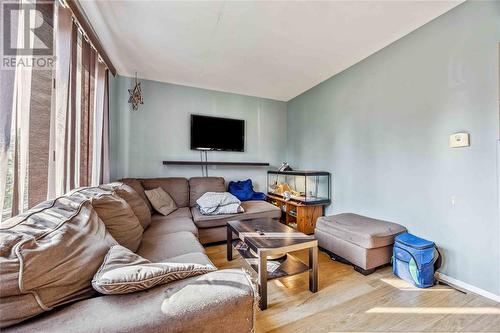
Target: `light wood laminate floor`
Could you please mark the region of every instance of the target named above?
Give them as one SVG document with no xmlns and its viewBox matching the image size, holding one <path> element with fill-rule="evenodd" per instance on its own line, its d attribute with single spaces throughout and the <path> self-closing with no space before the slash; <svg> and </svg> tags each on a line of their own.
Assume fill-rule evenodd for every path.
<svg viewBox="0 0 500 333">
<path fill-rule="evenodd" d="M 258 310 L 257 317 L 256 332 L 435 332 L 500 332 L 500 304 L 483 297 L 470 293 L 463 293 L 446 286 L 440 285 L 427 289 L 418 289 L 392 275 L 391 267 L 383 268 L 366 277 L 354 271 L 352 267 L 333 261 L 324 252 L 319 253 L 319 291 L 313 295 L 308 289 L 308 274 L 305 273 L 268 282 L 268 309 L 264 311 Z M 215 245 L 206 247 L 207 254 L 217 267 L 222 268 L 244 267 L 251 271 L 249 267 L 236 251 L 233 252 L 234 260 L 228 263 L 226 259 L 226 245 Z M 307 263 L 307 251 L 295 252 L 295 256 Z"/>
</svg>

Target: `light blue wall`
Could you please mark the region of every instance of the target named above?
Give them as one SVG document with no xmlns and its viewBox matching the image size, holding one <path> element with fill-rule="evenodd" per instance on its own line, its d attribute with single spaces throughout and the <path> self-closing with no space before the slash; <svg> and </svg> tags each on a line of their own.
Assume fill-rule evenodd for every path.
<svg viewBox="0 0 500 333">
<path fill-rule="evenodd" d="M 299 96 L 288 103 L 150 81 L 142 81 L 145 103 L 138 111 L 132 112 L 127 102 L 131 79 L 119 76 L 110 82 L 111 175 L 114 180 L 123 177 L 198 176 L 202 173 L 198 167 L 163 167 L 160 161 L 170 159 L 198 160 L 199 154 L 189 149 L 189 117 L 191 113 L 233 117 L 246 120 L 246 153 L 209 152 L 210 160 L 271 162 L 275 167 L 288 158 L 294 167 L 329 170 L 333 175 L 333 203 L 326 212 L 336 213 L 349 211 L 402 223 L 416 234 L 436 241 L 446 256 L 442 273 L 500 295 L 500 233 L 497 167 L 498 113 L 498 44 L 500 40 L 500 2 L 473 2 L 469 1 L 352 67 Z M 262 191 L 265 185 L 265 169 L 219 168 L 209 169 L 210 175 L 219 175 L 231 179 L 252 178 Z M 448 147 L 448 135 L 460 131 L 470 132 L 472 144 L 471 148 L 453 149 Z"/>
<path fill-rule="evenodd" d="M 333 175 L 333 203 L 327 213 L 354 212 L 401 223 L 412 232 L 437 242 L 445 256 L 442 273 L 494 293 L 500 294 L 500 226 L 498 213 L 497 174 L 497 161 L 499 78 L 500 2 L 468 2 L 463 4 L 352 67 L 288 102 L 288 130 L 287 157 L 295 167 L 329 170 Z M 448 147 L 448 135 L 460 131 L 470 132 L 472 144 L 470 148 L 452 149 Z"/>
<path fill-rule="evenodd" d="M 199 152 L 190 150 L 190 114 L 203 114 L 241 119 L 245 119 L 245 152 L 208 152 L 209 161 L 269 162 L 275 167 L 281 164 L 286 154 L 286 103 L 272 100 L 145 80 L 141 80 L 144 102 L 137 111 L 131 111 L 131 107 L 128 103 L 128 90 L 133 86 L 133 79 L 119 76 L 110 80 L 110 154 L 111 178 L 136 177 L 201 176 L 201 167 L 162 166 L 162 160 L 200 160 Z M 252 178 L 257 189 L 264 190 L 266 185 L 266 168 L 220 167 L 209 167 L 209 176 L 223 176 L 228 180 Z"/>
</svg>

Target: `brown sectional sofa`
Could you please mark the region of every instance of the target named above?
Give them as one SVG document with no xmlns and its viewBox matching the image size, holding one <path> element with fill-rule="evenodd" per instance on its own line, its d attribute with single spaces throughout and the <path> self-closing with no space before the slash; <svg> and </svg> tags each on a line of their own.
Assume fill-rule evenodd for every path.
<svg viewBox="0 0 500 333">
<path fill-rule="evenodd" d="M 254 324 L 255 290 L 247 274 L 242 269 L 224 269 L 130 294 L 101 296 L 95 293 L 92 297 L 64 305 L 9 327 L 2 328 L 2 332 L 180 332 L 248 332 L 253 330 Z M 215 177 L 185 179 L 185 178 L 124 179 L 123 182 L 133 188 L 146 203 L 139 219 L 145 224 L 141 242 L 137 251 L 139 255 L 154 262 L 167 260 L 172 262 L 205 264 L 211 263 L 199 241 L 203 244 L 226 240 L 225 224 L 228 220 L 265 216 L 276 218 L 281 214 L 279 209 L 265 202 L 244 202 L 245 213 L 229 216 L 208 217 L 202 216 L 194 205 L 197 198 L 207 191 L 225 191 L 224 179 Z M 144 194 L 144 189 L 151 189 L 161 187 L 171 195 L 179 208 L 166 217 L 153 212 Z M 83 203 L 91 211 L 93 207 Z M 8 227 L 1 230 L 12 232 Z M 51 206 L 44 203 L 39 207 Z M 2 298 L 3 302 L 10 300 Z"/>
<path fill-rule="evenodd" d="M 143 179 L 128 178 L 121 181 L 131 186 L 147 201 L 144 191 L 160 187 L 168 193 L 176 203 L 178 210 L 167 216 L 163 216 L 157 213 L 156 214 L 151 206 L 152 218 L 151 226 L 158 231 L 189 231 L 198 236 L 200 242 L 203 244 L 218 242 L 226 240 L 226 227 L 227 221 L 238 219 L 244 219 L 264 217 L 280 218 L 281 214 L 280 209 L 264 201 L 251 201 L 241 202 L 245 213 L 210 216 L 202 215 L 196 205 L 196 200 L 202 195 L 207 192 L 222 192 L 226 191 L 224 178 L 220 177 L 194 177 L 189 179 L 181 178 L 165 178 Z"/>
</svg>

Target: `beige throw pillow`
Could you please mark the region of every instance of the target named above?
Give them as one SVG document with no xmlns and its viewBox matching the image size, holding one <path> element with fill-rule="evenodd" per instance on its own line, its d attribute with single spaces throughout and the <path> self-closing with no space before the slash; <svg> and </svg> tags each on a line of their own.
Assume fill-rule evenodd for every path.
<svg viewBox="0 0 500 333">
<path fill-rule="evenodd" d="M 166 216 L 171 213 L 177 209 L 177 207 L 174 201 L 168 193 L 164 191 L 161 187 L 151 190 L 146 190 L 145 193 L 153 207 L 161 214 Z"/>
<path fill-rule="evenodd" d="M 99 188 L 113 192 L 128 203 L 144 229 L 145 229 L 150 225 L 151 221 L 151 210 L 138 193 L 130 186 L 119 182 L 104 184 L 99 186 Z"/>
<path fill-rule="evenodd" d="M 75 190 L 71 192 L 71 196 L 75 197 L 79 196 L 90 199 L 92 205 L 100 219 L 104 222 L 106 228 L 118 243 L 135 252 L 138 248 L 142 240 L 142 235 L 144 230 L 133 210 L 127 202 L 114 193 L 98 187 L 89 187 Z"/>
<path fill-rule="evenodd" d="M 124 294 L 148 289 L 158 285 L 167 283 L 210 272 L 217 269 L 212 265 L 205 265 L 190 263 L 176 263 L 172 262 L 152 263 L 148 260 L 130 251 L 124 247 L 119 245 L 114 245 L 108 252 L 101 266 L 95 275 L 92 281 L 93 288 L 100 293 L 105 294 Z"/>
<path fill-rule="evenodd" d="M 153 209 L 149 201 L 144 192 L 144 188 L 141 181 L 137 179 L 131 178 L 126 178 L 121 180 L 121 182 L 131 187 L 135 190 L 144 201 L 148 207 L 148 208 L 151 212 Z"/>
</svg>

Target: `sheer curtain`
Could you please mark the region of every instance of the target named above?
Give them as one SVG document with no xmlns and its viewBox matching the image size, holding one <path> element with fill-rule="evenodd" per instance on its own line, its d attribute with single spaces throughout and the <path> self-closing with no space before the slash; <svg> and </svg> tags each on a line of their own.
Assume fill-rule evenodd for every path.
<svg viewBox="0 0 500 333">
<path fill-rule="evenodd" d="M 94 110 L 95 106 L 95 77 L 97 56 L 94 50 L 86 40 L 82 38 L 82 55 L 81 78 L 81 98 L 80 121 L 80 140 L 79 186 L 89 186 L 92 182 L 93 149 L 94 141 L 94 128 L 95 122 L 94 120 L 95 114 Z"/>
<path fill-rule="evenodd" d="M 96 185 L 109 180 L 108 158 L 108 71 L 103 63 L 99 61 L 98 55 L 92 46 L 81 33 L 73 19 L 70 10 L 54 3 L 51 22 L 45 22 L 43 34 L 47 41 L 54 42 L 56 61 L 53 69 L 35 69 L 19 67 L 14 71 L 2 70 L 0 80 L 1 91 L 0 138 L 0 198 L 1 220 L 11 217 L 45 200 L 61 195 L 75 187 Z M 17 29 L 13 29 L 13 36 L 24 28 L 24 16 L 9 18 Z M 23 34 L 17 34 L 18 45 L 23 45 Z"/>
<path fill-rule="evenodd" d="M 99 183 L 106 183 L 110 182 L 109 152 L 109 71 L 106 67 L 104 75 L 103 98 L 102 110 L 103 116 L 103 123 L 101 143 L 101 159 L 99 179 Z"/>
<path fill-rule="evenodd" d="M 10 215 L 10 211 L 12 207 L 12 194 L 13 182 L 12 175 L 8 176 L 9 169 L 12 169 L 12 147 L 11 142 L 12 124 L 14 104 L 14 93 L 16 72 L 14 70 L 0 69 L 0 157 L 0 208 L 5 208 L 6 215 Z M 11 39 L 17 40 L 19 20 L 18 16 L 12 15 L 5 16 L 5 24 L 11 25 Z M 3 215 L 3 210 L 0 216 L 0 222 Z"/>
<path fill-rule="evenodd" d="M 27 177 L 26 181 L 27 201 L 27 206 L 31 207 L 46 199 L 48 186 L 50 131 L 51 108 L 53 77 L 53 69 L 32 69 L 31 74 L 30 92 L 29 99 L 30 103 L 29 110 L 26 110 L 27 124 L 29 131 L 27 131 L 26 151 Z M 36 9 L 40 11 L 48 11 L 44 18 L 36 17 L 37 34 L 43 43 L 53 50 L 54 22 L 54 6 L 47 7 L 45 4 L 41 7 L 37 2 Z M 21 95 L 21 98 L 29 97 Z M 36 38 L 34 42 L 36 48 Z"/>
<path fill-rule="evenodd" d="M 107 162 L 104 157 L 108 155 L 107 138 L 108 125 L 107 86 L 107 69 L 103 63 L 96 62 L 95 95 L 94 103 L 95 117 L 95 125 L 93 131 L 94 143 L 95 141 L 92 159 L 93 159 L 91 179 L 91 185 L 101 184 L 99 183 L 109 182 L 109 176 L 105 176 L 104 169 L 107 169 Z"/>
<path fill-rule="evenodd" d="M 76 53 L 76 33 L 77 29 L 72 20 L 70 11 L 61 7 L 57 7 L 56 16 L 56 55 L 57 59 L 55 72 L 56 88 L 53 95 L 54 101 L 53 114 L 51 126 L 51 145 L 50 150 L 53 151 L 53 158 L 50 164 L 48 194 L 49 197 L 54 197 L 66 190 L 68 186 L 66 180 L 68 153 L 68 141 L 69 139 L 67 123 L 70 119 L 69 111 L 70 107 L 70 68 L 72 60 L 72 55 L 73 48 Z"/>
<path fill-rule="evenodd" d="M 32 205 L 40 199 L 44 200 L 43 192 L 37 188 L 37 184 L 46 181 L 47 177 L 45 173 L 48 161 L 48 148 L 46 144 L 48 140 L 47 123 L 50 116 L 50 96 L 45 96 L 51 85 L 52 79 L 52 70 L 35 70 L 31 67 L 16 66 L 15 70 L 3 69 L 1 75 L 2 85 L 8 89 L 2 93 L 1 126 L 2 130 L 0 178 L 0 201 L 2 209 L 2 219 L 17 214 Z M 14 38 L 18 46 L 25 45 L 25 34 L 21 33 L 31 24 L 19 10 L 17 15 L 11 13 L 7 19 L 12 29 L 16 31 Z M 48 45 L 52 45 L 53 22 L 49 22 L 42 26 L 43 34 L 37 36 Z M 41 17 L 35 15 L 33 24 L 37 26 L 41 25 Z M 37 40 L 33 38 L 28 42 L 32 50 Z M 44 177 L 40 181 L 34 173 L 40 174 Z M 53 11 L 52 6 L 43 9 Z M 19 2 L 20 6 L 25 2 Z M 42 10 L 39 6 L 35 8 Z"/>
</svg>

